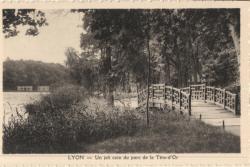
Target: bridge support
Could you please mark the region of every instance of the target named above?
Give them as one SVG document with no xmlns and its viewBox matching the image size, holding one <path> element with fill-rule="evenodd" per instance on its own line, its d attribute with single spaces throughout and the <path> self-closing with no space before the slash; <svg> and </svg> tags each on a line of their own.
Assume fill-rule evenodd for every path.
<svg viewBox="0 0 250 167">
<path fill-rule="evenodd" d="M 223 97 L 223 104 L 225 110 L 226 108 L 226 91 L 227 90 L 223 89 L 223 94 L 224 92 Z"/>
<path fill-rule="evenodd" d="M 206 83 L 204 86 L 204 101 L 206 104 L 207 96 L 207 92 Z"/>
<path fill-rule="evenodd" d="M 182 104 L 182 97 L 181 90 L 179 90 L 179 103 L 180 107 L 179 105 L 180 113 L 183 114 L 181 110 Z"/>
<path fill-rule="evenodd" d="M 174 96 L 173 97 L 174 92 L 173 87 L 171 87 L 171 107 L 173 111 L 174 109 L 174 104 L 173 106 Z"/>
<path fill-rule="evenodd" d="M 190 117 L 191 115 L 191 100 L 192 96 L 191 98 L 191 93 L 190 91 L 189 98 L 189 102 L 188 100 L 189 104 L 188 107 L 189 105 L 188 112 Z"/>
<path fill-rule="evenodd" d="M 238 100 L 239 100 L 238 94 L 236 94 L 235 97 L 235 102 L 234 100 L 235 105 L 234 103 L 235 107 L 235 115 L 240 115 L 240 111 L 239 113 L 240 110 L 237 108 L 239 108 L 238 104 Z"/>
<path fill-rule="evenodd" d="M 154 99 L 155 95 L 155 86 L 153 84 L 152 89 L 152 107 L 155 107 Z"/>
<path fill-rule="evenodd" d="M 216 93 L 216 90 L 214 86 L 213 89 L 213 100 L 215 104 L 216 100 L 216 95 L 215 97 Z"/>
</svg>

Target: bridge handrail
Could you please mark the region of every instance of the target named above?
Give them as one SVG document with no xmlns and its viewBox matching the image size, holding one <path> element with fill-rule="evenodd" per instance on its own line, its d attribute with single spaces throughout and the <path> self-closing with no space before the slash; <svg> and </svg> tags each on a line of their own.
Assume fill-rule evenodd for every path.
<svg viewBox="0 0 250 167">
<path fill-rule="evenodd" d="M 237 94 L 232 93 L 228 91 L 225 91 L 225 108 L 235 113 L 236 115 L 237 113 Z"/>
<path fill-rule="evenodd" d="M 151 106 L 155 107 L 155 104 L 160 104 L 160 106 L 168 106 L 172 108 L 173 109 L 178 109 L 182 112 L 184 111 L 188 111 L 191 116 L 191 97 L 189 93 L 187 92 L 185 92 L 178 88 L 173 87 L 168 85 L 162 84 L 152 84 L 149 88 L 149 92 L 150 98 L 149 102 Z M 143 89 L 142 91 L 138 91 L 138 105 L 141 107 L 145 105 L 147 103 L 145 103 L 147 96 L 147 89 Z"/>
<path fill-rule="evenodd" d="M 181 88 L 181 91 L 185 92 L 189 94 L 190 92 L 190 87 L 183 87 L 185 88 Z"/>
<path fill-rule="evenodd" d="M 150 101 L 153 107 L 156 103 L 164 105 L 168 105 L 170 104 L 173 109 L 179 107 L 180 110 L 187 111 L 191 112 L 191 100 L 204 100 L 204 102 L 208 102 L 206 101 L 212 102 L 225 108 L 225 109 L 230 111 L 236 114 L 239 114 L 238 107 L 238 98 L 237 94 L 231 92 L 221 88 L 217 88 L 212 86 L 207 86 L 206 84 L 202 84 L 190 85 L 189 87 L 179 88 L 181 89 L 177 88 L 167 85 L 163 84 L 152 84 L 149 89 Z M 138 91 L 138 105 L 141 106 L 145 105 L 146 97 L 147 99 L 147 89 L 143 89 L 142 91 Z M 158 100 L 157 102 L 155 101 Z"/>
<path fill-rule="evenodd" d="M 173 87 L 172 89 L 175 91 L 180 91 L 180 89 Z"/>
<path fill-rule="evenodd" d="M 194 84 L 190 85 L 195 87 L 198 86 L 203 86 L 204 85 L 205 86 L 207 84 Z"/>
</svg>

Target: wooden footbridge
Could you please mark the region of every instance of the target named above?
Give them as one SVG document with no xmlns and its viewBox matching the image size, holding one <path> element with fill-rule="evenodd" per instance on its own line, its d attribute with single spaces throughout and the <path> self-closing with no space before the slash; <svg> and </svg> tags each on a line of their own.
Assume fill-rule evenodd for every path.
<svg viewBox="0 0 250 167">
<path fill-rule="evenodd" d="M 149 107 L 155 107 L 165 109 L 166 107 L 179 112 L 182 114 L 188 114 L 192 118 L 200 119 L 204 122 L 211 125 L 216 126 L 221 126 L 226 130 L 236 135 L 240 136 L 240 107 L 238 97 L 238 95 L 230 92 L 224 89 L 214 87 L 210 86 L 206 86 L 206 84 L 192 85 L 188 87 L 178 89 L 174 87 L 163 84 L 154 84 L 149 87 L 149 92 L 145 89 L 138 92 L 138 103 L 139 107 L 146 106 L 147 98 L 147 93 L 149 93 Z"/>
</svg>

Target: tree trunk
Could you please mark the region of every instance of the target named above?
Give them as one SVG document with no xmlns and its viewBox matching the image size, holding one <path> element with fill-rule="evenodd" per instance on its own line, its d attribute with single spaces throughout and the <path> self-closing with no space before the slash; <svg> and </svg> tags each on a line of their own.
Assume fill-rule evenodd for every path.
<svg viewBox="0 0 250 167">
<path fill-rule="evenodd" d="M 149 126 L 149 98 L 150 94 L 149 90 L 150 86 L 150 80 L 151 74 L 150 76 L 151 71 L 150 66 L 151 59 L 151 55 L 149 43 L 149 38 L 148 36 L 147 43 L 148 59 L 148 69 L 147 84 L 147 99 L 146 106 L 147 122 L 147 126 Z"/>
<path fill-rule="evenodd" d="M 168 57 L 167 62 L 167 79 L 170 86 L 171 84 L 171 79 L 170 72 L 171 74 L 170 69 L 170 62 Z"/>
<path fill-rule="evenodd" d="M 165 53 L 163 53 L 164 61 L 164 65 L 165 63 L 164 68 L 164 72 L 165 70 L 164 75 L 165 75 L 164 79 L 164 83 L 169 84 L 167 85 L 171 85 L 171 80 L 170 76 L 171 78 L 170 73 L 170 61 L 168 56 L 170 56 Z"/>
<path fill-rule="evenodd" d="M 114 98 L 113 91 L 113 87 L 109 85 L 108 88 L 106 97 L 108 104 L 108 105 L 113 106 L 114 106 Z"/>
<path fill-rule="evenodd" d="M 107 89 L 107 93 L 106 97 L 108 104 L 108 105 L 113 106 L 114 104 L 114 97 L 113 93 L 114 89 L 113 78 L 110 78 L 110 76 L 108 76 L 109 78 L 108 77 Z M 110 46 L 106 48 L 106 64 L 108 69 L 108 73 L 110 73 L 112 69 L 111 58 L 111 48 Z"/>
<path fill-rule="evenodd" d="M 197 84 L 198 80 L 197 76 L 199 73 L 199 68 L 198 53 L 198 44 L 197 42 L 196 55 L 195 53 L 191 53 L 193 58 L 193 62 L 192 60 L 193 64 L 193 71 L 194 79 L 194 83 Z"/>
<path fill-rule="evenodd" d="M 181 63 L 178 59 L 179 64 L 178 62 L 178 88 L 182 87 L 182 72 Z M 179 57 L 179 56 L 178 55 L 178 57 Z"/>
<path fill-rule="evenodd" d="M 240 62 L 240 38 L 235 29 L 235 26 L 236 22 L 235 24 L 229 23 L 229 29 L 231 33 L 232 38 L 235 48 L 237 56 L 237 58 L 238 68 L 239 70 Z M 236 84 L 239 85 L 240 83 L 240 79 L 239 75 L 240 71 L 238 70 L 238 74 L 236 80 Z"/>
<path fill-rule="evenodd" d="M 177 86 L 179 89 L 182 85 L 182 67 L 179 53 L 177 49 L 178 49 L 177 44 L 177 40 L 176 43 L 176 49 L 174 50 L 176 50 L 177 64 L 177 73 L 178 77 L 177 80 L 178 78 L 177 82 Z"/>
<path fill-rule="evenodd" d="M 231 35 L 235 48 L 237 55 L 237 56 L 238 65 L 240 65 L 240 41 L 239 37 L 236 32 L 235 27 L 235 25 L 231 23 L 229 23 L 229 28 Z"/>
</svg>

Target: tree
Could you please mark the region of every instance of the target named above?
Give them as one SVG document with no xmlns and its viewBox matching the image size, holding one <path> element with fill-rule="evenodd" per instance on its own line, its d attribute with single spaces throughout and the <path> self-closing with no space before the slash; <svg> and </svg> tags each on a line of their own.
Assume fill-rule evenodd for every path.
<svg viewBox="0 0 250 167">
<path fill-rule="evenodd" d="M 77 84 L 85 87 L 89 92 L 89 93 L 93 93 L 95 91 L 99 91 L 97 90 L 99 83 L 98 79 L 99 80 L 98 76 L 99 72 L 98 66 L 100 61 L 91 54 L 93 52 L 83 52 L 80 54 L 76 52 L 77 51 L 72 48 L 67 48 L 65 54 L 67 58 L 66 62 L 65 62 L 68 69 L 73 80 L 75 80 Z"/>
<path fill-rule="evenodd" d="M 4 32 L 6 38 L 15 36 L 19 34 L 18 26 L 28 26 L 27 30 L 26 31 L 26 35 L 30 35 L 35 36 L 39 34 L 39 32 L 38 28 L 42 26 L 48 25 L 47 21 L 46 23 L 46 18 L 44 12 L 34 9 L 3 9 L 3 34 Z"/>
<path fill-rule="evenodd" d="M 230 25 L 233 21 L 236 34 L 236 40 L 239 35 L 239 10 L 235 9 L 225 9 L 221 10 L 217 9 L 201 10 L 192 10 L 182 9 L 180 10 L 163 10 L 158 13 L 158 20 L 156 24 L 154 34 L 157 38 L 161 52 L 160 55 L 164 61 L 163 65 L 166 66 L 166 69 L 169 80 L 172 80 L 172 85 L 180 87 L 186 86 L 188 80 L 198 83 L 198 78 L 205 76 L 208 81 L 212 84 L 222 85 L 231 83 L 235 79 L 235 75 L 238 68 L 235 59 L 238 56 L 232 52 L 237 52 L 237 45 L 232 45 L 234 44 L 229 24 Z M 224 76 L 217 71 L 219 70 L 213 71 L 210 67 L 208 71 L 208 66 L 212 66 L 216 69 L 221 69 L 233 74 L 229 80 L 229 77 L 226 81 L 219 80 Z M 221 56 L 230 60 L 225 64 L 218 63 Z M 224 54 L 232 56 L 222 56 Z M 169 69 L 172 65 L 173 69 Z"/>
<path fill-rule="evenodd" d="M 99 73 L 103 78 L 104 87 L 103 91 L 107 93 L 107 98 L 111 105 L 113 104 L 113 92 L 115 88 L 129 83 L 131 75 L 135 82 L 142 87 L 149 89 L 149 84 L 154 83 L 164 82 L 177 87 L 183 87 L 192 82 L 198 83 L 204 77 L 211 85 L 224 86 L 234 82 L 238 67 L 234 64 L 238 51 L 236 42 L 239 36 L 239 11 L 234 9 L 201 9 L 195 10 L 181 9 L 141 10 L 135 9 L 123 10 L 95 10 L 79 11 L 85 13 L 83 20 L 86 33 L 81 35 L 81 46 L 84 52 L 88 50 L 92 50 L 92 56 L 95 52 L 100 55 Z M 232 73 L 229 78 L 224 76 Z M 147 107 L 149 100 L 147 98 Z"/>
<path fill-rule="evenodd" d="M 94 46 L 91 48 L 98 48 L 100 52 L 101 56 L 101 75 L 104 76 L 104 82 L 106 86 L 107 98 L 110 104 L 113 105 L 113 92 L 115 87 L 122 84 L 122 82 L 126 82 L 126 81 L 130 73 L 137 73 L 142 69 L 134 66 L 134 65 L 138 65 L 138 59 L 136 60 L 138 54 L 143 54 L 144 44 L 143 32 L 141 32 L 141 22 L 137 20 L 141 20 L 141 11 L 133 10 L 90 10 L 85 12 L 84 21 L 84 27 L 87 32 L 87 34 L 82 35 L 82 39 L 81 45 L 84 50 L 88 49 L 90 45 Z M 139 60 L 143 57 L 138 56 Z M 91 42 L 84 42 L 89 41 Z"/>
</svg>

